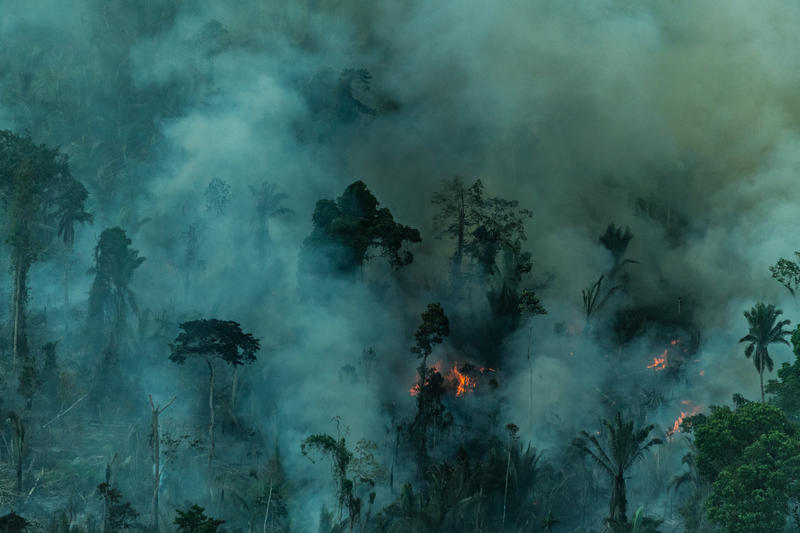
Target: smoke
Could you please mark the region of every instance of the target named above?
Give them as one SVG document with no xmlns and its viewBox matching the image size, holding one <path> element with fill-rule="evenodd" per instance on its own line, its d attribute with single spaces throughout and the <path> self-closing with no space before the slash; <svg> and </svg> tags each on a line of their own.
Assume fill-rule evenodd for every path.
<svg viewBox="0 0 800 533">
<path fill-rule="evenodd" d="M 301 479 L 323 476 L 297 454 L 300 440 L 311 433 L 336 431 L 331 417 L 340 416 L 353 441 L 365 436 L 383 445 L 388 422 L 383 405 L 392 402 L 411 414 L 414 402 L 407 394 L 417 362 L 408 351 L 420 314 L 427 302 L 444 297 L 451 243 L 433 238 L 431 196 L 444 178 L 482 179 L 489 195 L 517 200 L 535 213 L 526 228 L 541 297 L 550 314 L 524 321 L 503 347 L 501 422 L 518 421 L 524 439 L 553 452 L 614 408 L 614 401 L 644 384 L 670 396 L 653 421 L 667 428 L 680 413 L 680 398 L 704 406 L 728 401 L 733 391 L 757 397 L 757 375 L 736 341 L 747 331 L 741 312 L 760 300 L 777 303 L 795 321 L 797 307 L 766 268 L 796 248 L 799 98 L 796 40 L 800 8 L 785 4 L 754 7 L 747 2 L 684 1 L 653 5 L 622 1 L 581 2 L 511 1 L 491 5 L 471 0 L 434 4 L 423 2 L 153 2 L 135 5 L 89 0 L 67 4 L 42 0 L 22 8 L 9 2 L 0 21 L 0 127 L 23 131 L 70 154 L 74 175 L 89 187 L 96 225 L 80 230 L 72 253 L 68 297 L 73 307 L 87 297 L 93 248 L 103 228 L 121 224 L 147 261 L 135 274 L 133 288 L 143 309 L 169 313 L 169 322 L 205 316 L 236 320 L 263 340 L 260 361 L 249 373 L 241 402 L 265 406 L 256 429 L 281 448 Z M 328 301 L 300 298 L 296 260 L 317 199 L 334 198 L 360 178 L 398 221 L 422 229 L 413 264 L 397 274 L 375 260 L 364 267 L 363 284 L 317 280 Z M 645 367 L 663 348 L 661 334 L 652 330 L 617 354 L 593 339 L 623 306 L 675 306 L 679 299 L 702 335 L 689 363 L 692 379 L 666 384 Z M 614 263 L 597 238 L 611 221 L 635 234 L 627 253 L 630 291 L 611 300 L 593 328 L 586 328 L 580 294 Z M 258 259 L 251 185 L 276 183 L 296 218 L 270 220 L 268 258 Z M 32 307 L 59 306 L 62 270 L 42 263 L 31 274 Z M 221 213 L 208 212 L 203 194 L 214 177 L 230 185 L 230 196 Z M 180 371 L 137 376 L 142 389 L 164 394 Z M 323 498 L 312 484 L 301 514 L 313 522 Z M 360 356 L 372 345 L 379 365 L 368 382 Z M 347 69 L 368 69 L 369 86 L 340 74 Z M 149 342 L 153 364 L 166 359 L 166 343 Z M 532 375 L 527 363 L 529 326 L 533 326 Z M 775 348 L 776 366 L 791 357 L 788 349 Z M 459 356 L 448 345 L 440 355 Z"/>
</svg>

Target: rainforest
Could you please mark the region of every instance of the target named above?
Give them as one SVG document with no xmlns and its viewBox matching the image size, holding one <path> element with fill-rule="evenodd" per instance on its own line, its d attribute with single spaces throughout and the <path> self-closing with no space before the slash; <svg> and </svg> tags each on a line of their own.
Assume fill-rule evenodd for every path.
<svg viewBox="0 0 800 533">
<path fill-rule="evenodd" d="M 776 533 L 800 531 L 800 49 L 800 6 L 792 2 L 477 0 L 0 0 L 0 533 L 115 533 L 124 531 L 198 533 Z"/>
</svg>

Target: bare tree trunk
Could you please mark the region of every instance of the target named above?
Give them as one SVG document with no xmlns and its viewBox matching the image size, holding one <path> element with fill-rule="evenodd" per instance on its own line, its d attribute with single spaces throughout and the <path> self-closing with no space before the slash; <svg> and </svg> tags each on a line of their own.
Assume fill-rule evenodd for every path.
<svg viewBox="0 0 800 533">
<path fill-rule="evenodd" d="M 209 407 L 210 413 L 209 436 L 209 465 L 211 465 L 213 460 L 215 449 L 214 431 L 215 423 L 214 396 L 214 372 L 211 360 L 207 360 L 209 371 Z"/>
<path fill-rule="evenodd" d="M 759 372 L 760 380 L 760 387 L 762 403 L 765 403 L 764 385 L 763 382 L 763 371 L 764 367 L 762 359 L 762 364 Z"/>
<path fill-rule="evenodd" d="M 502 520 L 501 531 L 505 531 L 505 524 L 507 504 L 507 497 L 509 477 L 510 471 L 511 451 L 510 442 L 509 446 L 507 458 L 507 468 L 505 478 L 505 483 L 503 505 L 503 511 Z"/>
<path fill-rule="evenodd" d="M 233 372 L 232 382 L 231 401 L 230 405 L 231 411 L 231 415 L 235 417 L 235 410 L 236 398 L 238 382 L 238 365 L 234 365 Z"/>
<path fill-rule="evenodd" d="M 27 345 L 25 335 L 25 312 L 24 308 L 26 293 L 27 268 L 23 263 L 23 259 L 18 255 L 14 261 L 13 314 L 12 362 L 12 366 L 16 367 L 16 362 L 27 353 Z"/>
<path fill-rule="evenodd" d="M 159 529 L 159 489 L 162 472 L 160 468 L 160 445 L 159 422 L 159 415 L 165 411 L 172 403 L 176 399 L 173 397 L 164 407 L 156 406 L 150 395 L 149 398 L 152 414 L 152 430 L 153 440 L 152 445 L 154 481 L 153 487 L 152 504 L 153 519 L 152 526 L 153 531 L 158 533 Z"/>
<path fill-rule="evenodd" d="M 271 476 L 270 481 L 269 493 L 266 508 L 264 520 L 263 525 L 263 533 L 266 533 L 266 529 L 270 508 L 272 494 L 273 488 L 273 479 Z"/>
</svg>

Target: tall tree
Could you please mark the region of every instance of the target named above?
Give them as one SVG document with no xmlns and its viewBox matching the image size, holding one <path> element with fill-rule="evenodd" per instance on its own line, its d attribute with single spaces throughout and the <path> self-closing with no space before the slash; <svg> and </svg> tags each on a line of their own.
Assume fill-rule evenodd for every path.
<svg viewBox="0 0 800 533">
<path fill-rule="evenodd" d="M 768 352 L 768 345 L 778 343 L 789 345 L 789 342 L 784 338 L 792 332 L 783 328 L 791 322 L 787 320 L 778 321 L 778 317 L 784 312 L 771 304 L 767 305 L 760 301 L 751 310 L 743 312 L 749 327 L 749 333 L 738 341 L 741 343 L 745 342 L 749 343 L 744 351 L 747 358 L 753 357 L 753 362 L 759 374 L 762 404 L 765 400 L 763 376 L 764 368 L 772 371 L 774 363 Z"/>
<path fill-rule="evenodd" d="M 478 220 L 482 203 L 482 185 L 479 179 L 472 186 L 467 187 L 459 175 L 451 179 L 442 181 L 440 190 L 433 194 L 432 203 L 439 208 L 434 217 L 434 224 L 437 238 L 446 237 L 455 241 L 455 248 L 452 259 L 456 270 L 460 270 L 464 258 L 465 250 L 470 234 Z"/>
<path fill-rule="evenodd" d="M 610 501 L 608 521 L 610 527 L 614 533 L 621 532 L 627 523 L 627 503 L 625 474 L 633 464 L 644 458 L 644 452 L 652 447 L 664 443 L 660 438 L 649 438 L 650 433 L 657 427 L 652 424 L 645 427 L 634 429 L 634 421 L 623 421 L 621 414 L 617 412 L 613 424 L 604 418 L 602 422 L 605 430 L 605 447 L 596 436 L 585 431 L 581 431 L 581 436 L 573 440 L 573 444 L 587 455 L 591 457 L 610 478 L 612 483 L 612 492 Z"/>
<path fill-rule="evenodd" d="M 259 258 L 263 262 L 265 255 L 265 251 L 271 240 L 269 225 L 270 220 L 282 217 L 292 217 L 295 213 L 292 209 L 281 206 L 288 197 L 287 193 L 279 192 L 277 184 L 264 181 L 258 187 L 250 185 L 250 189 L 256 202 L 256 220 Z"/>
<path fill-rule="evenodd" d="M 0 203 L 5 217 L 2 226 L 5 239 L 10 246 L 13 275 L 12 309 L 12 354 L 14 363 L 21 356 L 26 356 L 28 349 L 25 327 L 25 306 L 27 302 L 27 281 L 30 268 L 55 238 L 60 237 L 69 244 L 74 240 L 74 224 L 91 222 L 91 217 L 83 208 L 88 194 L 84 186 L 72 177 L 66 155 L 60 153 L 58 149 L 35 144 L 28 135 L 21 136 L 2 129 L 0 136 Z"/>
<path fill-rule="evenodd" d="M 356 181 L 345 189 L 344 193 L 334 201 L 325 199 L 318 200 L 312 216 L 313 230 L 303 243 L 302 261 L 310 271 L 335 272 L 341 274 L 353 274 L 370 259 L 369 252 L 374 249 L 396 269 L 405 266 L 413 262 L 413 253 L 400 250 L 405 242 L 420 243 L 421 238 L 418 230 L 395 222 L 388 208 L 378 208 L 379 203 L 362 181 Z"/>
<path fill-rule="evenodd" d="M 214 319 L 200 319 L 180 324 L 181 332 L 170 346 L 171 352 L 169 359 L 178 364 L 182 364 L 190 357 L 201 359 L 206 362 L 209 372 L 209 465 L 213 461 L 215 446 L 214 434 L 215 422 L 214 391 L 214 362 L 218 359 L 234 367 L 254 362 L 257 358 L 255 354 L 260 350 L 260 343 L 252 334 L 243 332 L 237 322 Z"/>
<path fill-rule="evenodd" d="M 419 471 L 424 471 L 427 461 L 427 432 L 431 419 L 441 414 L 440 398 L 444 389 L 443 377 L 439 373 L 427 367 L 427 360 L 436 344 L 441 344 L 450 333 L 450 326 L 449 321 L 440 303 L 431 303 L 421 315 L 421 322 L 415 333 L 415 344 L 411 349 L 421 360 L 418 370 L 419 378 L 419 391 L 417 395 L 417 413 L 412 430 L 416 433 L 418 462 Z"/>
<path fill-rule="evenodd" d="M 139 257 L 139 251 L 130 247 L 131 241 L 122 228 L 115 227 L 104 230 L 101 234 L 95 250 L 95 265 L 89 272 L 96 275 L 90 290 L 88 317 L 92 325 L 96 325 L 109 332 L 108 348 L 116 353 L 121 344 L 126 322 L 127 307 L 137 311 L 136 297 L 130 287 L 135 270 L 145 261 L 145 257 Z"/>
</svg>

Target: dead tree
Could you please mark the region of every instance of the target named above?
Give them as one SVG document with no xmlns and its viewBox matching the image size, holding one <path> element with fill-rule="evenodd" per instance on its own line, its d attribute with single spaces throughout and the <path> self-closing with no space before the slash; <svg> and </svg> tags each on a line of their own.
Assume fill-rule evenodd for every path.
<svg viewBox="0 0 800 533">
<path fill-rule="evenodd" d="M 154 476 L 153 483 L 152 506 L 153 517 L 152 528 L 155 533 L 159 532 L 159 489 L 162 472 L 160 466 L 160 444 L 159 421 L 159 415 L 165 411 L 174 401 L 175 396 L 163 407 L 155 405 L 151 395 L 149 395 L 149 402 L 151 407 L 152 417 L 152 442 L 153 470 Z"/>
</svg>

